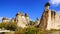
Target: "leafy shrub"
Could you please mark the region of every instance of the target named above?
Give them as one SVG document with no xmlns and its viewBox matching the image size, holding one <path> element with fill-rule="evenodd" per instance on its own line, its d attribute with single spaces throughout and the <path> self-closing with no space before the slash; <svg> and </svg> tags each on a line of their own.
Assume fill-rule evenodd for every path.
<svg viewBox="0 0 60 34">
<path fill-rule="evenodd" d="M 7 23 L 0 23 L 0 28 L 3 28 L 9 30 L 14 30 L 12 31 L 16 30 L 17 26 L 15 23 L 11 22 Z"/>
<path fill-rule="evenodd" d="M 16 23 L 10 22 L 8 23 L 0 23 L 0 28 L 3 28 L 8 30 L 15 31 L 15 34 L 44 34 L 40 28 L 37 28 L 33 26 L 30 26 L 26 28 L 17 27 Z"/>
<path fill-rule="evenodd" d="M 28 25 L 34 25 L 36 23 L 34 21 L 30 21 L 30 24 Z"/>
<path fill-rule="evenodd" d="M 25 29 L 22 28 L 18 28 L 20 29 L 16 30 L 15 34 L 44 34 L 40 28 L 32 27 L 34 26 L 30 26 L 27 28 L 23 28 Z"/>
</svg>

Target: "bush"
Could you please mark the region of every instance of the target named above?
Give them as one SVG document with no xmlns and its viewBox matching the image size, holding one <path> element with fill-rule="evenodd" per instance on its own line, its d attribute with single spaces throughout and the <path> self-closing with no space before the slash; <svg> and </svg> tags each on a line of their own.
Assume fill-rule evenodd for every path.
<svg viewBox="0 0 60 34">
<path fill-rule="evenodd" d="M 43 34 L 42 30 L 40 28 L 36 28 L 36 27 L 31 26 L 27 28 L 26 33 L 27 34 Z"/>
<path fill-rule="evenodd" d="M 44 34 L 40 28 L 37 28 L 33 26 L 30 26 L 26 28 L 17 27 L 16 23 L 10 22 L 8 24 L 6 23 L 0 23 L 0 28 L 3 28 L 9 30 L 15 31 L 15 34 Z"/>
<path fill-rule="evenodd" d="M 31 26 L 27 28 L 22 29 L 24 28 L 18 28 L 20 29 L 16 30 L 15 34 L 44 34 L 40 28 L 36 28 L 36 27 Z"/>
<path fill-rule="evenodd" d="M 25 34 L 25 29 L 19 27 L 19 28 L 16 29 L 15 34 Z"/>
<path fill-rule="evenodd" d="M 0 28 L 2 28 L 6 29 L 8 25 L 5 23 L 0 23 Z"/>
<path fill-rule="evenodd" d="M 34 21 L 30 21 L 30 24 L 28 25 L 34 25 L 36 23 Z"/>
<path fill-rule="evenodd" d="M 17 27 L 16 23 L 10 22 L 8 25 L 7 29 L 10 30 L 11 30 L 15 31 L 17 28 Z"/>
<path fill-rule="evenodd" d="M 8 23 L 0 23 L 0 28 L 3 28 L 8 30 L 12 30 L 13 31 L 17 29 L 17 27 L 16 23 L 10 22 Z"/>
</svg>

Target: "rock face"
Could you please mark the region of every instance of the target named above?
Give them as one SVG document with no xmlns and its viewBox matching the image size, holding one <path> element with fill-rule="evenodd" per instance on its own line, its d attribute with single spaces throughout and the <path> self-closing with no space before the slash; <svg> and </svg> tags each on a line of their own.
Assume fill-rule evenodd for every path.
<svg viewBox="0 0 60 34">
<path fill-rule="evenodd" d="M 18 27 L 26 28 L 28 26 L 29 22 L 30 22 L 29 17 L 27 13 L 24 14 L 20 12 L 19 11 L 16 15 L 16 17 L 11 19 L 11 23 L 12 22 L 16 23 Z M 3 23 L 10 21 L 6 18 L 2 18 L 2 22 L 5 22 Z"/>
<path fill-rule="evenodd" d="M 40 22 L 40 21 L 37 16 L 34 26 L 37 27 L 38 27 L 38 26 Z"/>
<path fill-rule="evenodd" d="M 11 22 L 15 22 L 15 18 L 13 18 L 12 17 Z"/>
<path fill-rule="evenodd" d="M 27 26 L 29 22 L 29 17 L 27 13 L 24 15 L 23 13 L 19 12 L 16 14 L 16 20 L 18 27 L 22 27 L 23 28 L 27 27 Z"/>
<path fill-rule="evenodd" d="M 10 21 L 6 18 L 4 16 L 2 19 L 2 22 L 6 23 Z"/>
<path fill-rule="evenodd" d="M 60 29 L 60 17 L 56 12 L 49 9 L 50 4 L 48 2 L 45 6 L 45 9 L 43 13 L 40 21 L 39 26 L 42 30 L 49 29 L 47 30 L 54 29 Z"/>
<path fill-rule="evenodd" d="M 48 19 L 48 11 L 44 11 L 40 21 L 39 26 L 42 30 L 46 29 L 47 25 L 48 21 L 47 23 Z"/>
<path fill-rule="evenodd" d="M 50 19 L 50 22 L 49 22 L 49 17 L 48 19 L 47 29 L 50 29 L 48 30 L 53 29 L 60 29 L 60 25 L 59 27 L 60 23 L 60 17 L 56 12 L 52 11 L 51 10 L 49 14 L 50 16 L 49 15 Z"/>
</svg>

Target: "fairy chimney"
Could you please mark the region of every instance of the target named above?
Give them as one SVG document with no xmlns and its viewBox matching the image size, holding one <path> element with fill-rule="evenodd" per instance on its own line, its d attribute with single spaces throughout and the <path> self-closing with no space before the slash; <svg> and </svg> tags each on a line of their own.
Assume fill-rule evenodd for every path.
<svg viewBox="0 0 60 34">
<path fill-rule="evenodd" d="M 2 22 L 8 22 L 9 21 L 8 18 L 3 17 L 2 20 Z"/>
<path fill-rule="evenodd" d="M 27 14 L 23 14 L 22 12 L 18 12 L 16 15 L 16 20 L 18 27 L 22 27 L 23 28 L 27 27 L 27 25 L 29 22 L 29 18 Z"/>
<path fill-rule="evenodd" d="M 40 22 L 41 21 L 37 18 L 39 17 L 36 18 L 35 26 L 38 26 Z"/>
</svg>

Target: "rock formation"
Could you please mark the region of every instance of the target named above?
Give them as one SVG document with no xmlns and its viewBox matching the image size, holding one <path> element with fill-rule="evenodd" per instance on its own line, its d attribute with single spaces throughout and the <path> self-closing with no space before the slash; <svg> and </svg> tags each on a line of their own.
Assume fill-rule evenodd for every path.
<svg viewBox="0 0 60 34">
<path fill-rule="evenodd" d="M 25 16 L 23 13 L 19 12 L 16 14 L 16 20 L 18 27 L 22 27 L 23 28 L 27 27 L 27 26 L 29 23 L 29 17 L 27 13 L 25 13 Z"/>
<path fill-rule="evenodd" d="M 9 22 L 8 18 L 3 17 L 2 20 L 2 22 L 6 23 Z"/>
<path fill-rule="evenodd" d="M 37 27 L 38 27 L 38 26 L 40 22 L 40 21 L 37 16 L 35 23 L 35 25 L 33 26 Z"/>
<path fill-rule="evenodd" d="M 49 29 L 47 30 L 54 29 L 60 29 L 60 18 L 59 14 L 54 11 L 49 9 L 50 4 L 49 3 L 49 2 L 45 4 L 45 8 L 41 18 L 40 21 L 37 17 L 35 26 L 39 26 L 42 30 Z M 28 26 L 30 19 L 29 21 L 29 17 L 27 13 L 24 14 L 20 12 L 17 13 L 15 18 L 11 18 L 13 19 L 10 21 L 15 22 L 16 22 L 18 27 L 20 27 L 24 28 Z M 2 21 L 3 22 L 8 22 L 8 19 L 7 18 L 3 18 Z"/>
<path fill-rule="evenodd" d="M 20 12 L 19 11 L 16 15 L 16 17 L 11 19 L 11 20 L 9 21 L 14 22 L 16 23 L 18 27 L 26 28 L 28 26 L 30 19 L 29 21 L 29 17 L 27 13 L 24 14 Z M 8 22 L 8 19 L 6 18 L 2 18 L 2 22 Z"/>
<path fill-rule="evenodd" d="M 11 22 L 15 22 L 15 18 L 13 18 L 12 17 Z"/>
<path fill-rule="evenodd" d="M 49 9 L 50 4 L 48 3 L 46 3 L 45 6 L 45 8 L 40 21 L 39 26 L 42 30 L 49 29 L 47 30 L 54 29 L 60 29 L 60 16 L 58 15 L 59 14 L 54 11 Z"/>
</svg>

